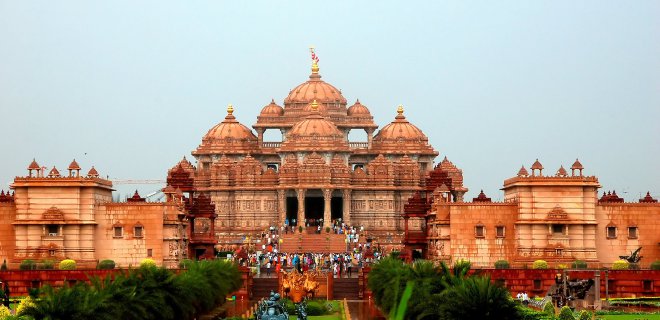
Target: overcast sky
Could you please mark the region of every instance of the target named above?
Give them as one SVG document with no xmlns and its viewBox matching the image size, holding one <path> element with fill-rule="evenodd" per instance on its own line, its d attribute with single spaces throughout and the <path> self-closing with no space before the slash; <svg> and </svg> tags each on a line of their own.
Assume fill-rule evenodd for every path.
<svg viewBox="0 0 660 320">
<path fill-rule="evenodd" d="M 323 79 L 341 89 L 351 105 L 357 98 L 370 109 L 380 128 L 394 119 L 397 104 L 404 104 L 407 118 L 425 132 L 436 149 L 462 169 L 471 199 L 482 189 L 494 199 L 503 199 L 500 189 L 504 179 L 514 176 L 522 164 L 529 167 L 537 157 L 551 174 L 563 164 L 567 169 L 578 157 L 589 175 L 597 175 L 604 190 L 613 190 L 633 202 L 649 189 L 657 199 L 660 191 L 660 1 L 429 1 L 425 2 L 305 1 L 14 1 L 0 0 L 0 188 L 7 188 L 15 175 L 24 175 L 32 157 L 45 166 L 65 169 L 74 157 L 86 171 L 93 164 L 103 176 L 124 179 L 165 179 L 167 169 L 198 146 L 203 135 L 226 116 L 226 104 L 233 103 L 237 120 L 250 127 L 261 109 L 273 97 L 281 106 L 290 89 L 307 80 L 310 64 L 308 46 L 316 45 Z M 141 192 L 148 193 L 157 186 L 140 186 Z"/>
</svg>

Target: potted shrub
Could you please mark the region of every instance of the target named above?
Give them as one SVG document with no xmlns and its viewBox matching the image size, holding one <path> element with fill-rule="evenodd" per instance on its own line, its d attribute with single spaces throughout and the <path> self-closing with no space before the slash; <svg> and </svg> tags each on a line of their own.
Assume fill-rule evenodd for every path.
<svg viewBox="0 0 660 320">
<path fill-rule="evenodd" d="M 629 262 L 625 260 L 616 260 L 612 265 L 612 270 L 628 270 L 629 268 Z"/>
<path fill-rule="evenodd" d="M 497 260 L 494 265 L 496 269 L 509 269 L 510 267 L 510 265 L 508 261 L 504 260 Z"/>
<path fill-rule="evenodd" d="M 100 261 L 97 267 L 98 269 L 103 270 L 110 270 L 115 268 L 115 266 L 116 266 L 114 261 L 109 259 L 105 259 L 105 260 Z"/>
<path fill-rule="evenodd" d="M 572 268 L 575 269 L 586 269 L 588 265 L 587 264 L 585 261 L 579 260 L 575 260 L 571 265 Z"/>
<path fill-rule="evenodd" d="M 59 267 L 60 270 L 75 270 L 76 268 L 76 261 L 71 259 L 65 259 L 60 262 Z"/>
<path fill-rule="evenodd" d="M 660 260 L 655 260 L 657 261 L 652 262 L 650 266 L 650 269 L 653 270 L 660 270 Z"/>
<path fill-rule="evenodd" d="M 47 260 L 43 260 L 42 263 L 41 268 L 45 270 L 50 270 L 54 269 L 55 262 L 54 260 L 46 259 Z"/>
<path fill-rule="evenodd" d="M 548 265 L 546 261 L 544 260 L 537 260 L 533 262 L 533 264 L 532 268 L 535 269 L 548 269 Z"/>
<path fill-rule="evenodd" d="M 36 262 L 30 259 L 27 259 L 22 261 L 19 267 L 22 270 L 35 270 L 36 268 Z"/>
<path fill-rule="evenodd" d="M 298 230 L 300 234 L 301 233 L 303 232 L 303 227 L 302 226 L 298 226 Z"/>
<path fill-rule="evenodd" d="M 140 263 L 140 267 L 157 267 L 157 265 L 155 261 L 153 259 L 149 258 L 144 258 Z"/>
</svg>

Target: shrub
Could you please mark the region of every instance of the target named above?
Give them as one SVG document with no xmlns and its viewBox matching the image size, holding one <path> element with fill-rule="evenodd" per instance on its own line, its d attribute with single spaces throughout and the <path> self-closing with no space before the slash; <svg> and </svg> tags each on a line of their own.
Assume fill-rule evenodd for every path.
<svg viewBox="0 0 660 320">
<path fill-rule="evenodd" d="M 97 267 L 98 269 L 105 270 L 109 270 L 114 269 L 116 265 L 114 261 L 109 259 L 105 259 L 105 260 L 100 261 Z"/>
<path fill-rule="evenodd" d="M 0 267 L 0 271 L 7 271 L 8 269 L 6 259 L 5 259 Z"/>
<path fill-rule="evenodd" d="M 35 261 L 28 259 L 21 261 L 20 268 L 22 270 L 32 270 L 36 269 L 36 265 Z"/>
<path fill-rule="evenodd" d="M 563 306 L 560 310 L 558 317 L 559 320 L 575 320 L 575 318 L 573 314 L 573 311 L 567 306 Z"/>
<path fill-rule="evenodd" d="M 566 264 L 557 264 L 556 267 L 556 269 L 561 269 L 559 270 L 567 269 L 568 267 L 568 265 Z"/>
<path fill-rule="evenodd" d="M 533 262 L 533 264 L 532 268 L 535 269 L 548 269 L 548 265 L 546 261 L 544 260 L 537 260 Z"/>
<path fill-rule="evenodd" d="M 303 227 L 302 226 L 298 226 L 298 230 L 300 234 L 301 233 L 303 232 Z"/>
<path fill-rule="evenodd" d="M 0 319 L 4 319 L 10 316 L 11 315 L 11 311 L 5 306 L 0 304 Z"/>
<path fill-rule="evenodd" d="M 581 320 L 591 320 L 593 318 L 593 314 L 590 312 L 586 310 L 582 310 L 579 315 L 578 319 Z"/>
<path fill-rule="evenodd" d="M 571 266 L 574 269 L 586 269 L 588 266 L 586 262 L 581 260 L 577 260 L 573 262 Z"/>
<path fill-rule="evenodd" d="M 24 315 L 26 311 L 26 309 L 36 307 L 34 300 L 31 296 L 27 296 L 27 297 L 21 300 L 16 308 L 16 315 L 19 316 Z"/>
<path fill-rule="evenodd" d="M 546 315 L 553 316 L 555 315 L 555 310 L 554 306 L 551 301 L 547 301 L 543 308 L 543 311 Z"/>
<path fill-rule="evenodd" d="M 326 233 L 329 233 L 331 229 L 329 228 L 331 227 L 326 227 L 325 229 Z"/>
<path fill-rule="evenodd" d="M 612 269 L 615 270 L 626 270 L 629 268 L 629 264 L 628 261 L 624 260 L 616 260 L 612 265 Z"/>
<path fill-rule="evenodd" d="M 179 262 L 179 268 L 182 269 L 188 269 L 189 265 L 193 263 L 194 263 L 194 261 L 190 259 L 184 259 Z"/>
<path fill-rule="evenodd" d="M 145 267 L 149 267 L 149 268 L 153 267 L 157 267 L 157 265 L 156 263 L 153 259 L 149 258 L 145 258 L 140 262 L 140 266 L 141 268 Z"/>
<path fill-rule="evenodd" d="M 55 262 L 56 261 L 47 259 L 48 260 L 43 260 L 42 263 L 41 268 L 45 270 L 50 270 L 54 269 Z"/>
<path fill-rule="evenodd" d="M 494 265 L 496 269 L 509 269 L 510 265 L 508 261 L 504 260 L 497 260 Z"/>
<path fill-rule="evenodd" d="M 76 268 L 76 261 L 71 259 L 65 259 L 60 262 L 59 267 L 60 270 L 75 270 Z"/>
<path fill-rule="evenodd" d="M 325 313 L 325 309 L 323 305 L 322 305 L 317 301 L 309 301 L 307 304 L 307 315 L 310 316 L 317 316 L 324 315 Z"/>
<path fill-rule="evenodd" d="M 660 260 L 655 260 L 657 261 L 652 262 L 650 266 L 650 269 L 653 270 L 660 270 Z"/>
</svg>

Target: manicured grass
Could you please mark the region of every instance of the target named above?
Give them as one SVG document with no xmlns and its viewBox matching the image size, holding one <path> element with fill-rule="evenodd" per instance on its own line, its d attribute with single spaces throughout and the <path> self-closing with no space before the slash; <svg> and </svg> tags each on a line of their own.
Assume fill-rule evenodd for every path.
<svg viewBox="0 0 660 320">
<path fill-rule="evenodd" d="M 660 315 L 652 314 L 648 315 L 599 315 L 594 319 L 611 320 L 660 320 Z"/>
<path fill-rule="evenodd" d="M 338 315 L 324 315 L 322 316 L 308 316 L 308 319 L 311 320 L 341 320 L 341 317 Z M 296 320 L 297 318 L 297 316 L 295 315 L 291 315 L 289 319 L 292 320 Z"/>
</svg>

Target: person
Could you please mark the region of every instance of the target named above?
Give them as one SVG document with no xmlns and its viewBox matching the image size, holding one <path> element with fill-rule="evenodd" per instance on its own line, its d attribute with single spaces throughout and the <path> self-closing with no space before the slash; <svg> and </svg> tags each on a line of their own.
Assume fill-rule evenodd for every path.
<svg viewBox="0 0 660 320">
<path fill-rule="evenodd" d="M 266 265 L 266 270 L 267 276 L 271 276 L 270 275 L 271 262 L 269 260 Z"/>
<path fill-rule="evenodd" d="M 275 268 L 276 274 L 279 274 L 281 270 L 281 265 L 280 263 L 276 263 Z"/>
</svg>

